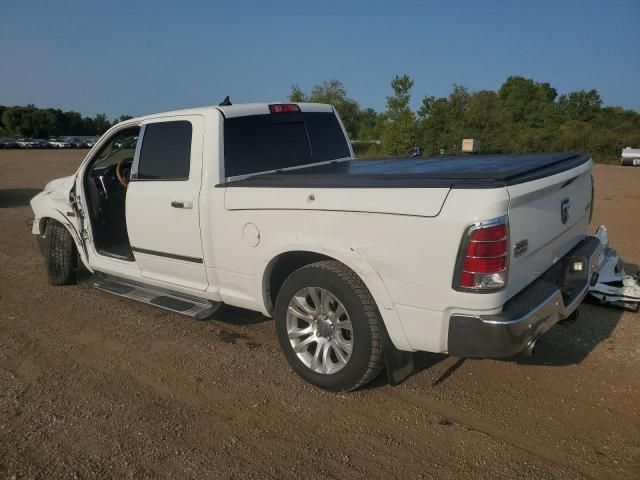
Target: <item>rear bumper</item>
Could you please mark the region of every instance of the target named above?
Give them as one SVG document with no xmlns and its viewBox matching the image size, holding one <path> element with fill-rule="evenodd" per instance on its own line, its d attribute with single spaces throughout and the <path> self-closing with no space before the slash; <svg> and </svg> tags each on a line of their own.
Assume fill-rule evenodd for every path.
<svg viewBox="0 0 640 480">
<path fill-rule="evenodd" d="M 589 286 L 597 281 L 600 257 L 604 247 L 597 237 L 590 236 L 586 238 L 539 278 L 505 304 L 501 313 L 493 315 L 477 315 L 455 314 L 450 317 L 448 336 L 448 354 L 465 357 L 490 358 L 509 357 L 521 352 L 533 341 L 553 327 L 557 322 L 571 315 L 581 303 L 588 292 Z M 584 263 L 582 271 L 573 271 L 571 267 L 577 261 Z"/>
</svg>

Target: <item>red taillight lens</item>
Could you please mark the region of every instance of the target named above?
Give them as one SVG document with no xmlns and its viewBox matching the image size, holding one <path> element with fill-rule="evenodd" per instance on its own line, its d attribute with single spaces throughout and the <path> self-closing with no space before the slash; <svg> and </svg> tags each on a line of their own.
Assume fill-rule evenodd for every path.
<svg viewBox="0 0 640 480">
<path fill-rule="evenodd" d="M 506 260 L 504 256 L 498 258 L 470 257 L 465 258 L 463 270 L 470 273 L 493 273 L 503 271 L 506 267 Z"/>
<path fill-rule="evenodd" d="M 497 257 L 504 254 L 506 250 L 506 239 L 501 241 L 497 241 L 477 243 L 471 242 L 468 248 L 468 256 L 477 257 Z"/>
<path fill-rule="evenodd" d="M 501 240 L 505 239 L 506 235 L 506 225 L 497 225 L 493 226 L 484 228 L 478 228 L 472 232 L 472 241 L 494 241 Z"/>
<path fill-rule="evenodd" d="M 508 260 L 508 235 L 506 219 L 498 219 L 498 224 L 487 226 L 472 226 L 465 236 L 464 250 L 460 252 L 463 257 L 459 259 L 457 280 L 453 286 L 474 290 L 497 290 L 503 288 L 506 284 Z"/>
<path fill-rule="evenodd" d="M 269 107 L 270 113 L 284 113 L 301 112 L 300 107 L 296 104 L 270 104 Z"/>
<path fill-rule="evenodd" d="M 474 282 L 474 274 L 467 272 L 463 271 L 460 277 L 460 286 L 469 288 L 473 286 Z"/>
</svg>

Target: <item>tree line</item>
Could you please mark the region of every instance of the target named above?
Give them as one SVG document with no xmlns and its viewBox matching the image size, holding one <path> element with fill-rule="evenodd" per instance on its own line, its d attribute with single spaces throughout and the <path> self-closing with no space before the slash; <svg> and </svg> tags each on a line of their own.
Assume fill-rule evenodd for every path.
<svg viewBox="0 0 640 480">
<path fill-rule="evenodd" d="M 560 95 L 552 85 L 517 76 L 508 77 L 497 91 L 489 90 L 471 91 L 464 85 L 454 85 L 448 97 L 424 96 L 418 111 L 413 111 L 410 106 L 411 92 L 415 82 L 407 75 L 395 76 L 391 84 L 391 95 L 387 97 L 386 110 L 380 113 L 370 108 L 363 108 L 355 101 L 348 97 L 343 84 L 337 80 L 326 81 L 316 86 L 308 93 L 295 84 L 292 88 L 288 99 L 298 102 L 307 101 L 332 104 L 336 107 L 352 140 L 358 140 L 355 145 L 359 154 L 363 156 L 389 155 L 393 156 L 404 155 L 415 146 L 421 147 L 425 155 L 459 153 L 463 137 L 479 139 L 482 153 L 514 153 L 560 151 L 573 151 L 590 154 L 596 162 L 617 162 L 624 146 L 640 147 L 640 113 L 613 106 L 604 106 L 597 90 L 582 90 Z"/>
<path fill-rule="evenodd" d="M 26 106 L 0 106 L 0 136 L 28 137 L 41 138 L 64 135 L 71 136 L 86 136 L 101 135 L 113 125 L 124 120 L 133 118 L 125 114 L 111 121 L 105 114 L 98 114 L 94 117 L 83 116 L 78 112 L 50 108 L 42 109 L 30 104 Z"/>
<path fill-rule="evenodd" d="M 416 145 L 427 155 L 459 153 L 463 137 L 479 139 L 482 153 L 511 153 L 561 151 L 574 151 L 590 154 L 594 160 L 602 162 L 619 161 L 621 149 L 626 146 L 640 147 L 640 113 L 614 106 L 604 106 L 597 90 L 582 90 L 560 95 L 552 85 L 517 76 L 508 77 L 497 91 L 489 90 L 471 91 L 464 85 L 454 85 L 448 97 L 425 96 L 416 112 L 410 107 L 411 91 L 415 82 L 407 75 L 399 75 L 391 81 L 391 95 L 387 97 L 385 112 L 377 112 L 371 108 L 364 108 L 348 96 L 343 84 L 337 80 L 326 81 L 305 92 L 295 84 L 291 89 L 289 100 L 296 102 L 306 101 L 332 104 L 338 110 L 351 139 L 356 140 L 357 154 L 364 156 L 389 155 L 393 156 L 404 155 Z M 50 108 L 44 109 L 29 106 L 0 106 L 0 136 L 33 137 L 39 138 L 63 135 L 100 135 L 113 125 L 132 117 L 125 115 L 110 121 L 104 113 L 94 117 L 84 116 L 77 112 Z"/>
</svg>

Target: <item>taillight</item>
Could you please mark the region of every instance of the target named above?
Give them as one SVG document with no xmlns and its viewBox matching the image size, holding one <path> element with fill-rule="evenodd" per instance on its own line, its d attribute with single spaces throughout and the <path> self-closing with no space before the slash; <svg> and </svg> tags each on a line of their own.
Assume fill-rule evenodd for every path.
<svg viewBox="0 0 640 480">
<path fill-rule="evenodd" d="M 284 113 L 301 112 L 300 107 L 296 104 L 270 104 L 269 107 L 270 113 Z"/>
<path fill-rule="evenodd" d="M 504 288 L 507 282 L 508 264 L 508 227 L 507 216 L 472 225 L 467 228 L 461 244 L 457 262 L 453 285 L 456 290 L 471 291 L 495 291 Z"/>
</svg>

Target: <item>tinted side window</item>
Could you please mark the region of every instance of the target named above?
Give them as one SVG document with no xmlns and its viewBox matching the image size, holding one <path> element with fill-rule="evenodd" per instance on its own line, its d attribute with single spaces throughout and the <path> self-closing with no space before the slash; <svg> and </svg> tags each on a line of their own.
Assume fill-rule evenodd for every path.
<svg viewBox="0 0 640 480">
<path fill-rule="evenodd" d="M 186 121 L 173 121 L 148 124 L 145 128 L 140 155 L 137 179 L 156 180 L 186 180 L 189 176 L 192 130 L 191 122 Z"/>
</svg>

